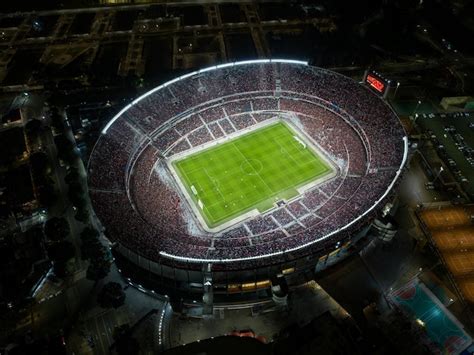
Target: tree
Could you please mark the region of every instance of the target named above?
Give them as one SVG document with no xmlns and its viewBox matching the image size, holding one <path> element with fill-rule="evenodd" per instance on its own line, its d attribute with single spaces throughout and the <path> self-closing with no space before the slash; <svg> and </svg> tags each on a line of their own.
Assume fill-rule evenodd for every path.
<svg viewBox="0 0 474 355">
<path fill-rule="evenodd" d="M 40 120 L 36 119 L 31 119 L 33 120 L 28 121 L 25 126 L 25 130 L 27 134 L 37 134 L 41 132 L 42 128 L 42 123 Z"/>
<path fill-rule="evenodd" d="M 103 258 L 105 259 L 105 249 L 102 245 L 98 239 L 93 239 L 87 242 L 83 242 L 81 245 L 81 258 L 84 260 Z"/>
<path fill-rule="evenodd" d="M 79 207 L 75 215 L 75 219 L 83 223 L 87 222 L 89 219 L 90 215 L 88 210 L 84 207 Z"/>
<path fill-rule="evenodd" d="M 50 173 L 51 166 L 48 157 L 44 152 L 39 152 L 39 151 L 31 154 L 29 158 L 32 169 L 33 170 L 35 174 L 41 175 L 45 175 Z"/>
<path fill-rule="evenodd" d="M 73 161 L 76 157 L 76 155 L 74 149 L 74 144 L 63 134 L 62 134 L 55 137 L 54 139 L 57 149 L 59 159 L 69 162 Z"/>
<path fill-rule="evenodd" d="M 72 243 L 68 241 L 61 241 L 48 246 L 48 257 L 52 260 L 54 273 L 59 277 L 64 277 L 66 274 L 66 265 L 68 261 L 74 257 L 75 253 L 74 247 Z"/>
<path fill-rule="evenodd" d="M 95 229 L 88 225 L 81 233 L 81 238 L 82 242 L 81 247 L 81 256 L 83 260 L 90 260 L 90 264 L 87 270 L 86 277 L 91 280 L 98 280 L 103 278 L 110 272 L 110 264 L 106 257 L 107 257 L 107 249 L 100 243 L 99 234 Z"/>
<path fill-rule="evenodd" d="M 84 190 L 81 184 L 77 182 L 72 182 L 74 183 L 69 184 L 68 195 L 69 198 L 72 203 L 76 206 L 78 206 L 81 202 L 81 200 L 84 200 Z M 83 203 L 81 204 L 83 205 L 85 204 Z"/>
<path fill-rule="evenodd" d="M 38 200 L 40 204 L 44 206 L 49 207 L 53 206 L 56 201 L 57 201 L 58 195 L 57 195 L 53 186 L 48 184 L 44 184 L 46 185 L 39 186 L 37 189 L 38 193 Z"/>
<path fill-rule="evenodd" d="M 95 229 L 89 226 L 84 228 L 80 235 L 82 243 L 81 244 L 81 257 L 83 260 L 94 259 L 101 258 L 99 257 L 105 258 L 105 249 L 101 244 L 99 240 L 99 233 Z"/>
<path fill-rule="evenodd" d="M 138 341 L 133 337 L 129 335 L 126 335 L 118 340 L 116 344 L 117 354 L 122 355 L 132 355 L 139 354 L 140 350 L 140 345 Z"/>
<path fill-rule="evenodd" d="M 77 168 L 73 167 L 70 167 L 65 177 L 65 182 L 68 184 L 70 184 L 74 182 L 77 182 L 80 176 Z"/>
<path fill-rule="evenodd" d="M 126 296 L 120 284 L 115 282 L 110 282 L 105 284 L 98 295 L 97 301 L 101 307 L 106 308 L 112 308 L 110 307 L 117 308 L 124 304 L 125 298 Z"/>
<path fill-rule="evenodd" d="M 72 201 L 74 208 L 75 206 L 78 211 L 80 209 L 87 210 L 87 202 L 85 198 L 85 196 L 77 196 L 70 200 Z"/>
<path fill-rule="evenodd" d="M 60 242 L 52 244 L 48 247 L 48 255 L 51 260 L 55 262 L 66 262 L 70 259 L 74 257 L 74 247 L 72 243 L 68 241 L 60 241 Z"/>
<path fill-rule="evenodd" d="M 95 229 L 89 225 L 90 226 L 85 227 L 81 233 L 80 236 L 83 242 L 89 241 L 93 239 L 98 239 L 99 237 L 99 232 Z"/>
<path fill-rule="evenodd" d="M 123 324 L 123 325 L 115 327 L 113 334 L 113 337 L 115 341 L 115 349 L 119 355 L 134 355 L 139 353 L 140 347 L 138 341 L 134 338 L 132 336 L 130 328 L 128 324 Z"/>
<path fill-rule="evenodd" d="M 53 217 L 45 223 L 44 227 L 44 231 L 47 237 L 52 241 L 60 241 L 69 235 L 70 231 L 69 225 L 66 219 L 63 218 Z"/>
<path fill-rule="evenodd" d="M 61 134 L 54 137 L 54 141 L 58 149 L 63 150 L 71 149 L 73 145 L 71 141 L 63 134 Z"/>
<path fill-rule="evenodd" d="M 109 273 L 110 269 L 110 263 L 104 259 L 102 258 L 99 258 L 95 259 L 91 259 L 91 262 L 87 270 L 86 275 L 87 279 L 95 281 L 97 281 L 104 278 Z"/>
<path fill-rule="evenodd" d="M 57 131 L 64 131 L 65 127 L 64 122 L 62 117 L 57 109 L 57 108 L 54 107 L 50 110 L 51 124 Z"/>
</svg>

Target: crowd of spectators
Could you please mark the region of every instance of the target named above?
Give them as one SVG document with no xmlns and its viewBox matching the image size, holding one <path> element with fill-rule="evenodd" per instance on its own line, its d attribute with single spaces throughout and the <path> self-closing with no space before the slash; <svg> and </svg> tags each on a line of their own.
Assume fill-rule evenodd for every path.
<svg viewBox="0 0 474 355">
<path fill-rule="evenodd" d="M 372 206 L 385 192 L 395 177 L 404 153 L 403 130 L 397 118 L 387 105 L 361 85 L 336 73 L 303 65 L 275 63 L 234 66 L 203 73 L 170 84 L 136 102 L 112 124 L 97 142 L 89 163 L 89 181 L 93 205 L 110 238 L 142 256 L 155 261 L 162 260 L 161 251 L 182 257 L 205 259 L 232 259 L 256 257 L 281 252 L 314 242 L 313 248 L 327 247 L 336 241 L 348 238 L 351 232 L 373 218 L 374 211 L 348 229 L 335 233 L 330 239 L 325 236 L 348 224 Z M 210 233 L 201 228 L 184 198 L 180 193 L 167 164 L 166 158 L 278 116 L 284 117 L 305 133 L 337 167 L 337 176 L 305 192 L 295 200 L 263 215 L 256 216 L 220 233 Z M 262 258 L 251 263 L 264 263 L 266 258 Z M 282 253 L 273 258 L 283 258 Z M 298 254 L 304 250 L 291 252 Z"/>
<path fill-rule="evenodd" d="M 208 127 L 210 130 L 213 136 L 217 139 L 223 137 L 225 134 L 223 130 L 221 128 L 219 124 L 215 122 L 208 125 Z"/>
<path fill-rule="evenodd" d="M 213 138 L 206 126 L 201 126 L 201 127 L 195 130 L 191 133 L 188 135 L 188 139 L 191 145 L 194 147 L 201 145 L 213 140 Z"/>
<path fill-rule="evenodd" d="M 168 154 L 173 155 L 181 153 L 191 148 L 191 147 L 187 140 L 184 139 L 179 141 L 171 147 Z"/>
</svg>

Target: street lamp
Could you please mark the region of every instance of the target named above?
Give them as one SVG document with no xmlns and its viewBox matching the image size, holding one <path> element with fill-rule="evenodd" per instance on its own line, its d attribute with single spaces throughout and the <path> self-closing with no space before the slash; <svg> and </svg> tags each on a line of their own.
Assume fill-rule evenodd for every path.
<svg viewBox="0 0 474 355">
<path fill-rule="evenodd" d="M 396 98 L 397 92 L 400 85 L 400 82 L 397 82 L 396 88 L 394 94 L 394 100 Z"/>
<path fill-rule="evenodd" d="M 415 114 L 417 110 L 421 103 L 421 100 L 418 100 L 417 104 L 412 114 L 413 116 Z"/>
<path fill-rule="evenodd" d="M 433 183 L 438 179 L 442 171 L 443 172 L 444 170 L 445 169 L 441 166 L 435 178 L 432 182 Z"/>
</svg>

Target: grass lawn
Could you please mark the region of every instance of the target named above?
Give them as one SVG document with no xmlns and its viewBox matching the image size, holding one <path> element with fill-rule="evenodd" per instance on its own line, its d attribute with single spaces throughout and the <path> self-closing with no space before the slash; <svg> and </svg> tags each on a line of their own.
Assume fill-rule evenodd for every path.
<svg viewBox="0 0 474 355">
<path fill-rule="evenodd" d="M 268 126 L 263 127 L 187 156 L 172 163 L 187 191 L 209 227 L 213 228 L 240 215 L 256 208 L 261 212 L 272 208 L 274 203 L 279 200 L 292 198 L 298 194 L 297 188 L 317 179 L 326 174 L 331 172 L 331 168 L 296 132 L 283 122 L 279 121 Z"/>
</svg>

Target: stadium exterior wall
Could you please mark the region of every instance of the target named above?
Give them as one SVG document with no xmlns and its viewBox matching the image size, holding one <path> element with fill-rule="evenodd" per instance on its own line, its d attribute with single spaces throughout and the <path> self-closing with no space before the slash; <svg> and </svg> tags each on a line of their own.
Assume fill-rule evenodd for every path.
<svg viewBox="0 0 474 355">
<path fill-rule="evenodd" d="M 365 242 L 359 242 L 366 235 L 352 234 L 348 240 L 347 233 L 355 227 L 363 228 L 370 224 L 371 216 L 377 212 L 390 197 L 406 163 L 408 152 L 408 140 L 406 135 L 403 139 L 404 149 L 403 158 L 394 178 L 380 198 L 368 209 L 346 225 L 318 239 L 292 249 L 265 255 L 266 263 L 261 263 L 264 266 L 246 267 L 236 270 L 235 265 L 241 262 L 247 265 L 254 261 L 259 261 L 260 257 L 252 257 L 221 260 L 217 259 L 201 259 L 176 256 L 161 251 L 159 262 L 150 260 L 129 249 L 119 242 L 115 243 L 114 254 L 119 254 L 118 265 L 124 272 L 133 265 L 144 272 L 144 279 L 159 281 L 158 283 L 171 285 L 171 289 L 191 290 L 193 286 L 202 284 L 205 274 L 203 270 L 207 264 L 212 264 L 212 273 L 214 284 L 228 285 L 235 282 L 253 282 L 271 278 L 286 269 L 294 268 L 295 272 L 290 276 L 296 279 L 298 275 L 309 270 L 315 270 L 320 258 L 335 252 L 336 242 L 350 242 L 352 248 L 351 253 L 344 254 L 345 257 L 365 246 Z M 280 62 L 307 65 L 306 62 L 278 59 L 237 62 L 219 65 L 204 69 L 184 75 L 159 86 L 139 97 L 120 111 L 103 129 L 102 134 L 107 135 L 107 131 L 118 118 L 132 106 L 151 94 L 169 85 L 197 74 L 221 68 L 245 64 L 257 63 Z M 281 262 L 272 261 L 274 256 L 281 260 L 289 260 Z M 200 290 L 195 290 L 197 294 L 202 293 L 202 286 Z M 319 247 L 319 242 L 327 245 Z"/>
<path fill-rule="evenodd" d="M 371 223 L 369 222 L 358 232 L 353 234 L 350 240 L 344 242 L 345 247 L 338 248 L 333 245 L 287 261 L 244 269 L 225 269 L 226 264 L 212 265 L 212 276 L 215 299 L 215 303 L 219 303 L 219 294 L 226 295 L 224 303 L 229 303 L 228 286 L 270 280 L 278 275 L 285 275 L 288 285 L 297 285 L 305 281 L 303 274 L 320 272 L 328 268 L 365 247 L 370 240 L 367 236 Z M 126 279 L 138 283 L 151 290 L 155 290 L 159 293 L 169 295 L 173 298 L 194 299 L 200 300 L 203 293 L 203 281 L 206 274 L 205 269 L 206 264 L 186 263 L 171 265 L 152 261 L 139 255 L 117 242 L 113 249 L 119 270 Z M 256 293 L 260 292 L 260 298 L 262 297 L 261 293 L 264 289 L 241 291 L 240 295 L 245 294 L 248 299 L 255 299 Z M 284 270 L 292 269 L 291 273 L 285 274 Z M 171 261 L 164 259 L 165 263 Z"/>
</svg>

